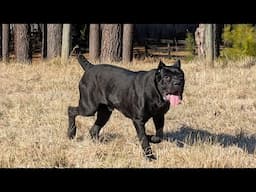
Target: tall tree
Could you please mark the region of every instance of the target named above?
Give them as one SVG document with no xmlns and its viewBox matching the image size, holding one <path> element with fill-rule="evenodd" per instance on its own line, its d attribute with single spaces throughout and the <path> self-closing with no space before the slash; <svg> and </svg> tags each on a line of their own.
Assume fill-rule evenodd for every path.
<svg viewBox="0 0 256 192">
<path fill-rule="evenodd" d="M 62 62 L 66 62 L 68 60 L 70 47 L 71 33 L 71 24 L 63 24 L 62 42 L 62 46 L 61 57 Z"/>
<path fill-rule="evenodd" d="M 47 54 L 47 24 L 41 24 L 42 41 L 41 52 L 41 59 L 42 59 L 46 58 Z"/>
<path fill-rule="evenodd" d="M 15 55 L 17 62 L 26 63 L 27 63 L 31 62 L 32 56 L 30 50 L 30 25 L 28 24 L 15 24 L 14 27 L 14 37 Z"/>
<path fill-rule="evenodd" d="M 133 31 L 134 25 L 132 24 L 124 24 L 123 27 L 123 40 L 122 44 L 123 42 L 122 56 L 123 62 L 130 62 L 132 61 L 133 51 Z"/>
<path fill-rule="evenodd" d="M 215 36 L 215 45 L 214 52 L 215 50 L 214 54 L 215 58 L 219 57 L 220 53 L 220 47 L 222 35 L 222 27 L 225 25 L 221 24 L 214 24 L 213 28 Z"/>
<path fill-rule="evenodd" d="M 62 32 L 62 24 L 47 24 L 47 58 L 50 59 L 55 57 L 60 56 L 61 52 L 61 48 Z"/>
<path fill-rule="evenodd" d="M 220 37 L 221 39 L 220 30 L 219 25 L 215 24 L 199 24 L 199 26 L 196 31 L 195 34 L 195 39 L 197 44 L 198 50 L 198 56 L 199 56 L 206 59 L 208 64 L 213 67 L 214 63 L 214 61 L 219 55 Z"/>
<path fill-rule="evenodd" d="M 8 62 L 9 58 L 9 38 L 10 24 L 2 24 L 2 50 L 3 62 Z"/>
<path fill-rule="evenodd" d="M 214 60 L 217 58 L 218 54 L 218 48 L 219 44 L 217 40 L 217 31 L 216 24 L 204 24 L 206 25 L 205 30 L 205 44 L 206 56 L 206 60 L 207 60 L 209 65 L 212 67 L 214 66 Z"/>
<path fill-rule="evenodd" d="M 89 54 L 90 60 L 94 61 L 98 61 L 99 60 L 100 52 L 100 24 L 90 24 L 89 35 Z"/>
<path fill-rule="evenodd" d="M 205 24 L 205 47 L 206 59 L 212 66 L 212 62 L 214 61 L 214 37 L 213 28 L 213 24 Z"/>
<path fill-rule="evenodd" d="M 121 24 L 104 24 L 102 32 L 101 49 L 101 62 L 111 62 L 120 61 L 121 59 Z"/>
<path fill-rule="evenodd" d="M 196 30 L 195 33 L 195 40 L 197 47 L 197 53 L 200 58 L 205 58 L 205 24 L 199 24 L 199 25 Z"/>
</svg>

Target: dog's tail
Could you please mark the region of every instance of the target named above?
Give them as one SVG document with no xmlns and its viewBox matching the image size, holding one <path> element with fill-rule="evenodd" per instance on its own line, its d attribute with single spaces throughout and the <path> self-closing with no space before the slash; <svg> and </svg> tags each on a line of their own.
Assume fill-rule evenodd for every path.
<svg viewBox="0 0 256 192">
<path fill-rule="evenodd" d="M 78 61 L 83 69 L 86 70 L 92 67 L 94 65 L 90 63 L 82 54 L 78 54 L 77 58 L 78 60 Z"/>
<path fill-rule="evenodd" d="M 81 53 L 80 49 L 78 45 L 77 45 L 72 49 L 76 51 L 78 62 L 79 62 L 81 66 L 85 71 L 93 66 L 93 64 L 88 61 Z"/>
</svg>

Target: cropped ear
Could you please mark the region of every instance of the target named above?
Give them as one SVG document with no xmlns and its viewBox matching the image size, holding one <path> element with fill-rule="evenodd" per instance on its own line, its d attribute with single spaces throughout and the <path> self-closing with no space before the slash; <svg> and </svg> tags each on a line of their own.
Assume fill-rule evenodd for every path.
<svg viewBox="0 0 256 192">
<path fill-rule="evenodd" d="M 173 66 L 180 69 L 181 65 L 180 60 L 177 60 L 174 64 Z"/>
<path fill-rule="evenodd" d="M 158 82 L 161 78 L 161 69 L 165 66 L 167 66 L 160 60 L 158 67 L 156 71 L 156 75 L 155 73 L 156 77 L 156 79 Z"/>
<path fill-rule="evenodd" d="M 161 69 L 165 66 L 167 66 L 160 60 L 158 67 L 158 69 Z"/>
</svg>

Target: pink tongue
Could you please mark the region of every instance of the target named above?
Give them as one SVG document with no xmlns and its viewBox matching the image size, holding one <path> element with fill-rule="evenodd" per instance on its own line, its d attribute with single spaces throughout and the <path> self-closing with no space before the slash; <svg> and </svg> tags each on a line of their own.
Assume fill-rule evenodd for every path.
<svg viewBox="0 0 256 192">
<path fill-rule="evenodd" d="M 168 98 L 172 107 L 176 107 L 180 102 L 179 96 L 173 95 L 168 95 Z"/>
</svg>

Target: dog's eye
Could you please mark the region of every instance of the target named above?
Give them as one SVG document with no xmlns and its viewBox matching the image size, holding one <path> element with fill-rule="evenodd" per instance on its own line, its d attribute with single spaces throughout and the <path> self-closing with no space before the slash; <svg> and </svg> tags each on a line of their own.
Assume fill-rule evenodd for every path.
<svg viewBox="0 0 256 192">
<path fill-rule="evenodd" d="M 166 81 L 170 81 L 171 77 L 170 79 L 170 76 L 164 76 L 164 78 Z"/>
</svg>

